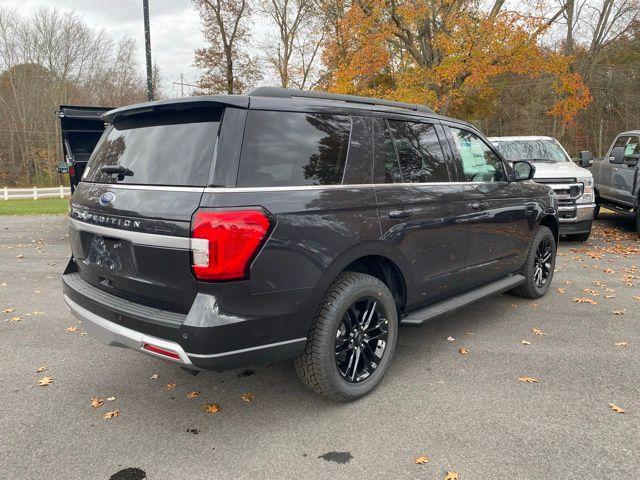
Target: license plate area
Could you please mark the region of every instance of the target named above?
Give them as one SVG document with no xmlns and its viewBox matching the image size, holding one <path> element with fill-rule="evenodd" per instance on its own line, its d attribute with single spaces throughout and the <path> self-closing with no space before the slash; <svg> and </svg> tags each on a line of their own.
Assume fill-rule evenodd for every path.
<svg viewBox="0 0 640 480">
<path fill-rule="evenodd" d="M 103 271 L 123 273 L 133 273 L 136 271 L 132 243 L 126 240 L 83 232 L 84 256 L 82 262 L 87 266 L 95 268 Z"/>
</svg>

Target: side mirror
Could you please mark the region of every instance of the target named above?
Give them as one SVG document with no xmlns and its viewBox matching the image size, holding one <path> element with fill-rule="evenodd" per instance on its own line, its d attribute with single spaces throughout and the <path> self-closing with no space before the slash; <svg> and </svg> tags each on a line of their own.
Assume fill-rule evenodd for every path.
<svg viewBox="0 0 640 480">
<path fill-rule="evenodd" d="M 593 154 L 589 151 L 581 151 L 579 157 L 579 162 L 578 162 L 581 167 L 586 168 L 591 167 L 593 164 Z"/>
<path fill-rule="evenodd" d="M 623 162 L 624 157 L 625 149 L 624 147 L 614 147 L 611 152 L 611 156 L 609 158 L 609 162 L 613 164 L 622 164 Z"/>
<path fill-rule="evenodd" d="M 60 173 L 66 174 L 69 173 L 69 166 L 66 161 L 62 161 L 58 163 L 57 167 L 57 171 Z"/>
<path fill-rule="evenodd" d="M 624 157 L 624 162 L 627 166 L 632 167 L 634 167 L 638 165 L 640 158 L 640 154 L 633 154 L 628 156 Z"/>
<path fill-rule="evenodd" d="M 515 176 L 516 181 L 521 181 L 533 179 L 535 174 L 535 169 L 534 165 L 527 161 L 514 161 L 513 164 L 513 169 Z"/>
</svg>

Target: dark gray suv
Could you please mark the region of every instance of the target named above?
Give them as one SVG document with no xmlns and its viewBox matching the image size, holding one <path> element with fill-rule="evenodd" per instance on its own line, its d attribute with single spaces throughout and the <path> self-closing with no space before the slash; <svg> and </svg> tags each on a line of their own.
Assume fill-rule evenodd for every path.
<svg viewBox="0 0 640 480">
<path fill-rule="evenodd" d="M 353 400 L 373 390 L 387 370 L 395 348 L 399 324 L 417 324 L 487 296 L 506 291 L 534 299 L 546 294 L 553 276 L 558 229 L 554 191 L 531 180 L 535 169 L 527 162 L 508 164 L 472 125 L 437 115 L 425 107 L 360 97 L 260 88 L 245 96 L 208 96 L 141 104 L 112 110 L 102 116 L 107 126 L 72 197 L 69 221 L 72 255 L 63 277 L 65 302 L 91 335 L 107 344 L 132 348 L 194 370 L 222 369 L 292 358 L 302 381 L 318 393 L 337 400 Z"/>
</svg>

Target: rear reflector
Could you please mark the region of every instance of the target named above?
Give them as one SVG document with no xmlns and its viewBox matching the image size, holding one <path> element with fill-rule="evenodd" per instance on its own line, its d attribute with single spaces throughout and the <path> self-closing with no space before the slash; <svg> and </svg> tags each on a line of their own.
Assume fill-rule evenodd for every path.
<svg viewBox="0 0 640 480">
<path fill-rule="evenodd" d="M 250 262 L 256 253 L 267 234 L 271 225 L 269 217 L 262 210 L 212 211 L 202 210 L 195 213 L 192 223 L 192 231 L 191 246 L 193 271 L 196 278 L 203 280 L 226 280 L 241 279 L 246 277 Z"/>
<path fill-rule="evenodd" d="M 180 355 L 176 352 L 159 347 L 146 343 L 144 343 L 142 349 L 163 356 L 178 360 L 181 360 Z"/>
</svg>

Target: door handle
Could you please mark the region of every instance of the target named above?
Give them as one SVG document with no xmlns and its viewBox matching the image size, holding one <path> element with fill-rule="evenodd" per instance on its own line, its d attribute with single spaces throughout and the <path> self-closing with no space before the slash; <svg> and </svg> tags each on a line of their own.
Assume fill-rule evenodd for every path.
<svg viewBox="0 0 640 480">
<path fill-rule="evenodd" d="M 489 203 L 485 201 L 482 201 L 478 202 L 473 202 L 471 205 L 472 208 L 477 210 L 480 209 L 485 209 L 489 207 Z"/>
<path fill-rule="evenodd" d="M 391 218 L 408 218 L 412 216 L 412 212 L 409 210 L 391 210 L 393 211 L 389 211 L 388 216 Z"/>
</svg>

